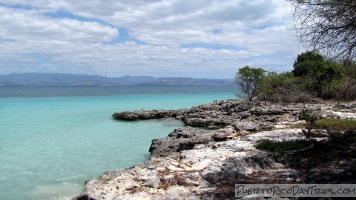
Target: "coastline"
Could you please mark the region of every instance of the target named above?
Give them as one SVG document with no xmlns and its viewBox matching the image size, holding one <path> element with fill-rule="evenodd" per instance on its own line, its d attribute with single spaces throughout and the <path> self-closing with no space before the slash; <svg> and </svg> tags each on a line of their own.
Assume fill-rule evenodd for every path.
<svg viewBox="0 0 356 200">
<path fill-rule="evenodd" d="M 136 120 L 164 118 L 173 118 L 185 121 L 186 127 L 176 129 L 165 138 L 153 139 L 150 149 L 151 157 L 145 163 L 117 171 L 105 172 L 103 176 L 87 181 L 81 194 L 73 199 L 79 200 L 84 199 L 219 199 L 234 198 L 234 183 L 285 183 L 340 182 L 343 177 L 331 179 L 342 172 L 347 172 L 352 159 L 347 161 L 342 160 L 322 166 L 318 166 L 318 170 L 302 170 L 282 163 L 274 157 L 272 153 L 267 151 L 256 149 L 256 144 L 263 139 L 275 141 L 306 140 L 305 130 L 301 128 L 306 122 L 297 118 L 302 109 L 319 116 L 330 118 L 356 118 L 356 102 L 341 104 L 334 103 L 312 104 L 267 104 L 256 102 L 248 102 L 234 99 L 218 101 L 208 104 L 198 106 L 187 109 L 166 111 L 162 110 L 142 111 L 115 113 L 112 117 L 122 120 Z M 313 136 L 314 140 L 323 141 L 329 140 L 324 130 L 317 130 Z M 208 132 L 195 127 L 201 127 L 215 129 Z M 319 180 L 320 173 L 324 173 L 325 180 Z"/>
</svg>

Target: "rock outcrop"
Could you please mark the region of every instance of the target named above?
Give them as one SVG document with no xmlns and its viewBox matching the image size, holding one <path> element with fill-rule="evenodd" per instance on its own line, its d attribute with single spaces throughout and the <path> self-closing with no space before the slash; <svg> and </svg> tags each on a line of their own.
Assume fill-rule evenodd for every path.
<svg viewBox="0 0 356 200">
<path fill-rule="evenodd" d="M 233 184 L 237 183 L 264 182 L 271 176 L 290 183 L 300 182 L 299 172 L 274 161 L 270 153 L 258 150 L 254 147 L 256 138 L 242 137 L 240 140 L 234 139 L 224 141 L 214 142 L 210 136 L 223 132 L 233 134 L 237 134 L 231 127 L 221 130 L 203 134 L 203 137 L 194 137 L 201 131 L 190 127 L 175 129 L 167 138 L 166 144 L 152 142 L 151 151 L 152 155 L 150 159 L 143 164 L 119 171 L 107 172 L 101 177 L 87 181 L 80 198 L 89 197 L 93 199 L 208 199 L 212 199 L 226 194 L 220 194 L 219 188 L 222 189 L 220 183 L 229 182 L 231 187 L 230 194 L 234 193 Z M 301 130 L 297 130 L 291 129 L 290 132 L 303 138 Z M 186 146 L 185 139 L 190 137 L 195 141 Z M 162 148 L 154 148 L 157 144 L 162 144 Z M 194 132 L 192 136 L 184 137 L 184 135 L 190 135 L 190 132 Z M 270 135 L 280 135 L 279 131 Z M 288 139 L 287 137 L 279 136 L 280 139 Z M 256 176 L 261 173 L 265 176 Z M 266 132 L 263 136 L 269 136 Z M 177 140 L 176 144 L 173 140 Z"/>
<path fill-rule="evenodd" d="M 234 198 L 234 184 L 239 183 L 294 183 L 317 182 L 321 175 L 328 173 L 329 180 L 334 180 L 335 173 L 355 173 L 349 166 L 347 161 L 341 163 L 332 163 L 336 172 L 334 173 L 325 165 L 307 172 L 294 169 L 287 165 L 277 162 L 272 153 L 256 149 L 256 144 L 263 140 L 268 139 L 273 141 L 306 140 L 303 130 L 297 127 L 306 122 L 298 120 L 298 115 L 303 109 L 321 116 L 325 115 L 337 118 L 352 117 L 356 118 L 355 113 L 356 104 L 351 103 L 340 106 L 335 104 L 316 104 L 266 105 L 259 103 L 248 102 L 237 100 L 225 100 L 178 111 L 144 111 L 115 113 L 113 118 L 127 120 L 146 119 L 171 117 L 183 120 L 188 126 L 174 130 L 166 138 L 158 139 L 153 139 L 149 150 L 151 154 L 150 159 L 142 164 L 118 171 L 106 172 L 100 177 L 87 181 L 84 190 L 76 199 L 165 199 L 219 199 Z M 195 128 L 191 126 L 200 127 L 221 128 L 211 131 Z M 315 137 L 321 136 L 320 140 L 325 140 L 325 136 L 320 131 Z"/>
<path fill-rule="evenodd" d="M 111 116 L 115 119 L 128 120 L 137 120 L 142 119 L 140 120 L 148 119 L 152 119 L 171 118 L 182 119 L 184 114 L 186 111 L 186 109 L 181 109 L 179 110 L 155 110 L 147 111 L 143 110 L 131 112 L 127 111 L 123 112 L 115 113 Z"/>
<path fill-rule="evenodd" d="M 128 112 L 129 111 L 115 113 L 112 115 L 114 119 L 123 120 L 158 119 L 163 118 L 173 118 L 183 120 L 187 126 L 198 127 L 205 127 L 215 129 L 224 127 L 229 125 L 233 125 L 238 128 L 240 125 L 242 129 L 248 128 L 245 126 L 250 126 L 250 129 L 255 131 L 269 129 L 273 128 L 276 122 L 285 121 L 282 117 L 288 117 L 290 121 L 295 121 L 299 113 L 303 110 L 313 113 L 319 116 L 333 118 L 356 118 L 356 103 L 352 102 L 347 104 L 307 104 L 297 103 L 284 105 L 280 104 L 265 104 L 261 102 L 252 102 L 235 99 L 231 99 L 229 100 L 215 101 L 212 103 L 193 107 L 189 109 L 169 110 L 151 110 L 149 111 L 143 110 Z"/>
<path fill-rule="evenodd" d="M 165 138 L 159 139 L 153 139 L 149 151 L 153 157 L 163 157 L 169 155 L 173 153 L 178 153 L 184 150 L 188 150 L 193 149 L 195 145 L 201 144 L 205 144 L 214 140 L 211 133 L 194 128 L 190 127 L 187 127 L 183 129 L 176 129 Z"/>
</svg>

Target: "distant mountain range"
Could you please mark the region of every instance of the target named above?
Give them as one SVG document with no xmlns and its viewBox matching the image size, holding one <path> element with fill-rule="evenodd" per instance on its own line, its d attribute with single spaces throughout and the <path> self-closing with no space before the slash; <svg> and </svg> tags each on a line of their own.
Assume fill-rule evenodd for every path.
<svg viewBox="0 0 356 200">
<path fill-rule="evenodd" d="M 109 77 L 93 75 L 77 74 L 55 73 L 28 73 L 20 74 L 15 73 L 11 74 L 5 75 L 0 75 L 0 86 L 210 86 L 233 85 L 236 83 L 233 79 L 198 79 L 182 77 L 163 77 L 141 76 L 125 76 L 113 78 Z"/>
</svg>

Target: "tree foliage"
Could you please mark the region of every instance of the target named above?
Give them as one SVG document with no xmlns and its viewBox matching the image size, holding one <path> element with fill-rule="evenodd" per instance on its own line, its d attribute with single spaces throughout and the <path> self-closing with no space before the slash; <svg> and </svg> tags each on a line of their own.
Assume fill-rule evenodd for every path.
<svg viewBox="0 0 356 200">
<path fill-rule="evenodd" d="M 244 67 L 239 69 L 236 75 L 236 80 L 239 84 L 242 91 L 242 92 L 246 94 L 246 97 L 250 102 L 252 99 L 256 94 L 256 92 L 265 74 L 265 70 L 261 68 L 254 68 L 247 66 Z"/>
<path fill-rule="evenodd" d="M 294 26 L 301 41 L 306 47 L 319 50 L 321 53 L 329 58 L 340 61 L 345 60 L 355 60 L 356 38 L 356 0 L 288 0 L 293 2 L 294 8 L 293 14 L 294 18 Z"/>
<path fill-rule="evenodd" d="M 327 60 L 322 56 L 316 52 L 312 51 L 308 51 L 299 55 L 298 55 L 297 59 L 294 64 L 294 68 L 293 72 L 295 77 L 305 77 L 309 79 L 313 84 L 313 86 L 316 91 L 318 96 L 323 98 L 326 93 L 326 90 L 330 88 L 330 84 L 337 80 L 341 79 L 343 70 L 342 66 L 332 61 Z"/>
<path fill-rule="evenodd" d="M 323 56 L 319 54 L 314 51 L 307 51 L 298 55 L 296 60 L 294 63 L 294 68 L 293 72 L 294 76 L 300 76 L 298 77 L 305 76 L 312 74 L 312 72 L 317 70 L 325 61 Z"/>
</svg>

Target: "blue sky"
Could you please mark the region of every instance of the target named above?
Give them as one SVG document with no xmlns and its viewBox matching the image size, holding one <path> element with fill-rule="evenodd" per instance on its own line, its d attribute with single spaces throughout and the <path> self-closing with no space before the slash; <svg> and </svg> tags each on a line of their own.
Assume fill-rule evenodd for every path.
<svg viewBox="0 0 356 200">
<path fill-rule="evenodd" d="M 292 22 L 289 2 L 285 0 L 167 0 L 132 0 L 128 1 L 110 0 L 80 0 L 76 1 L 66 0 L 16 0 L 6 1 L 0 0 L 0 74 L 36 72 L 57 73 L 68 73 L 100 75 L 115 77 L 127 75 L 140 76 L 140 75 L 205 78 L 233 78 L 238 68 L 248 65 L 280 72 L 291 70 L 297 54 L 303 51 L 290 28 Z"/>
</svg>

